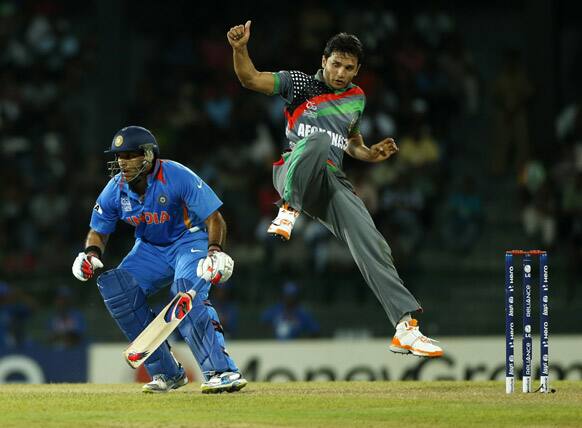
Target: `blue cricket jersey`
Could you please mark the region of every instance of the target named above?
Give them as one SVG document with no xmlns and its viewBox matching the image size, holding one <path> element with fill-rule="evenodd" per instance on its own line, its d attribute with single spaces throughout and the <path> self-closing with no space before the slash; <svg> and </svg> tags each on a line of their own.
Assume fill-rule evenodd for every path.
<svg viewBox="0 0 582 428">
<path fill-rule="evenodd" d="M 135 237 L 155 245 L 171 245 L 189 230 L 193 239 L 208 239 L 204 221 L 223 204 L 210 187 L 190 169 L 175 161 L 157 159 L 153 171 L 147 177 L 147 187 L 143 198 L 134 192 L 119 173 L 109 181 L 98 198 L 91 217 L 90 227 L 98 233 L 109 234 L 115 231 L 117 222 L 121 220 L 135 227 Z"/>
</svg>

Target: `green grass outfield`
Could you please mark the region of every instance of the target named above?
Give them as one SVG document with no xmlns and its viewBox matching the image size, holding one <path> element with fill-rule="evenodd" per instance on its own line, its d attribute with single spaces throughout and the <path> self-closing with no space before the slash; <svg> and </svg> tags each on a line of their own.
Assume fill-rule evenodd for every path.
<svg viewBox="0 0 582 428">
<path fill-rule="evenodd" d="M 392 426 L 399 427 L 428 426 L 432 427 L 499 426 L 523 427 L 582 426 L 582 381 L 554 382 L 551 387 L 558 389 L 555 394 L 505 394 L 503 382 L 338 382 L 252 383 L 239 393 L 215 395 L 202 395 L 194 384 L 166 394 L 149 395 L 141 393 L 139 384 L 106 385 L 88 384 L 62 384 L 42 385 L 0 384 L 0 427 L 26 426 L 59 427 L 115 426 L 120 427 L 179 427 L 194 426 L 223 427 L 227 426 L 242 427 L 292 426 L 299 427 L 381 427 Z"/>
</svg>

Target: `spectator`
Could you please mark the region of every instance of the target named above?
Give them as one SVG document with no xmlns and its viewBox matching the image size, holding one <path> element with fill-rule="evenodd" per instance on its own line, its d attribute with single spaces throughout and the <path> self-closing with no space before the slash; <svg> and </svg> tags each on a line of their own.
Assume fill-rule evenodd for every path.
<svg viewBox="0 0 582 428">
<path fill-rule="evenodd" d="M 426 208 L 426 197 L 418 187 L 413 185 L 411 175 L 407 174 L 402 176 L 396 183 L 383 189 L 381 199 L 381 208 L 384 215 L 378 216 L 384 220 L 380 222 L 380 230 L 388 236 L 392 236 L 392 249 L 398 259 L 405 261 L 413 254 L 421 243 L 424 234 L 423 217 L 423 213 Z"/>
<path fill-rule="evenodd" d="M 421 99 L 414 99 L 411 105 L 410 122 L 408 129 L 401 138 L 399 143 L 400 149 L 397 160 L 401 165 L 403 171 L 414 175 L 414 183 L 421 187 L 426 196 L 434 192 L 434 180 L 437 176 L 439 171 L 439 163 L 441 156 L 441 151 L 439 143 L 433 133 L 431 128 L 427 122 L 428 106 L 425 100 Z"/>
<path fill-rule="evenodd" d="M 516 167 L 512 170 L 516 172 L 522 169 L 529 155 L 530 145 L 527 120 L 528 122 L 527 107 L 533 95 L 533 86 L 523 66 L 519 52 L 513 49 L 506 51 L 502 68 L 496 78 L 493 87 L 493 92 L 495 111 L 495 125 L 496 133 L 494 139 L 495 147 L 492 159 L 494 173 L 501 175 L 507 171 L 510 156 L 514 153 L 514 163 Z"/>
<path fill-rule="evenodd" d="M 276 304 L 266 309 L 263 313 L 261 317 L 262 322 L 269 324 L 273 331 L 274 336 L 279 340 L 288 340 L 309 337 L 315 337 L 319 335 L 319 326 L 316 320 L 304 306 L 300 303 L 299 296 L 299 289 L 296 283 L 292 282 L 287 282 L 283 285 L 282 292 L 282 302 Z"/>
<path fill-rule="evenodd" d="M 484 215 L 483 210 L 482 198 L 476 188 L 475 179 L 467 175 L 463 180 L 461 185 L 452 191 L 446 202 L 444 212 L 444 222 L 442 230 L 443 239 L 445 247 L 459 253 L 468 254 L 480 234 Z"/>
<path fill-rule="evenodd" d="M 568 181 L 562 194 L 561 207 L 563 215 L 563 219 L 564 237 L 567 244 L 569 255 L 568 259 L 572 268 L 573 278 L 567 281 L 567 292 L 565 297 L 567 302 L 572 302 L 575 296 L 577 283 L 582 274 L 582 171 L 578 171 L 574 177 Z"/>
<path fill-rule="evenodd" d="M 542 243 L 546 249 L 550 249 L 554 246 L 557 230 L 557 199 L 551 183 L 547 178 L 545 167 L 540 161 L 533 160 L 526 163 L 520 178 L 525 200 L 524 208 L 522 212 L 522 219 L 525 231 L 528 237 L 533 239 L 540 235 Z"/>
<path fill-rule="evenodd" d="M 237 303 L 231 298 L 231 287 L 230 283 L 226 283 L 226 284 L 213 287 L 211 292 L 212 296 L 212 304 L 219 316 L 225 337 L 230 338 L 236 337 L 238 330 L 238 318 L 239 312 Z"/>
<path fill-rule="evenodd" d="M 27 328 L 27 324 L 36 307 L 35 301 L 29 296 L 17 290 L 15 290 L 6 283 L 0 281 L 0 349 L 4 350 L 18 348 L 24 348 L 32 344 L 32 340 L 28 337 Z"/>
<path fill-rule="evenodd" d="M 582 97 L 564 107 L 559 113 L 555 123 L 556 138 L 563 143 L 582 143 Z"/>
<path fill-rule="evenodd" d="M 47 330 L 49 341 L 52 346 L 59 349 L 73 348 L 81 345 L 86 342 L 86 322 L 83 314 L 73 306 L 73 296 L 70 288 L 63 286 L 57 290 L 53 306 L 53 314 L 48 323 Z"/>
<path fill-rule="evenodd" d="M 443 37 L 453 31 L 455 27 L 454 19 L 444 10 L 439 10 L 436 5 L 432 5 L 414 17 L 414 26 L 416 30 L 431 47 L 436 48 L 440 47 Z"/>
</svg>

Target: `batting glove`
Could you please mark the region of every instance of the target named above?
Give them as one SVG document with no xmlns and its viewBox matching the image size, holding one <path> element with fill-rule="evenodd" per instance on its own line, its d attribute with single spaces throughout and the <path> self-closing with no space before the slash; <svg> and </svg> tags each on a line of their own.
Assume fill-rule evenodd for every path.
<svg viewBox="0 0 582 428">
<path fill-rule="evenodd" d="M 205 258 L 199 261 L 197 268 L 197 276 L 209 282 L 213 285 L 226 282 L 232 276 L 234 265 L 234 260 L 226 253 L 217 251 L 212 253 Z"/>
<path fill-rule="evenodd" d="M 93 255 L 88 255 L 84 252 L 80 252 L 73 263 L 72 270 L 73 275 L 78 279 L 82 281 L 86 281 L 92 277 L 94 273 L 95 269 L 103 268 L 104 266 L 100 259 Z"/>
</svg>

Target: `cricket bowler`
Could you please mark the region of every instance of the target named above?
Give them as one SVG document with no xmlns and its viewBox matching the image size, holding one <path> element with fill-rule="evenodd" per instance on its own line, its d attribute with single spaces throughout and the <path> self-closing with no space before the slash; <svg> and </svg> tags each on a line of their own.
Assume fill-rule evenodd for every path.
<svg viewBox="0 0 582 428">
<path fill-rule="evenodd" d="M 286 135 L 290 147 L 273 166 L 273 183 L 280 196 L 278 215 L 268 229 L 268 233 L 289 241 L 296 218 L 303 213 L 319 221 L 337 238 L 347 245 L 365 280 L 380 302 L 396 330 L 389 348 L 392 352 L 427 357 L 441 357 L 443 350 L 420 332 L 417 320 L 411 314 L 422 312 L 420 304 L 404 285 L 395 267 L 391 249 L 376 227 L 362 200 L 356 195 L 352 185 L 342 170 L 344 152 L 358 160 L 369 162 L 383 162 L 399 151 L 393 138 L 387 138 L 367 148 L 359 129 L 365 105 L 365 94 L 361 88 L 352 83 L 362 64 L 363 48 L 359 39 L 354 35 L 343 33 L 333 36 L 326 44 L 321 60 L 321 68 L 314 76 L 298 71 L 258 72 L 250 59 L 247 46 L 251 31 L 251 20 L 242 25 L 233 26 L 227 33 L 227 39 L 232 48 L 234 70 L 243 87 L 268 95 L 278 95 L 285 101 Z"/>
</svg>

